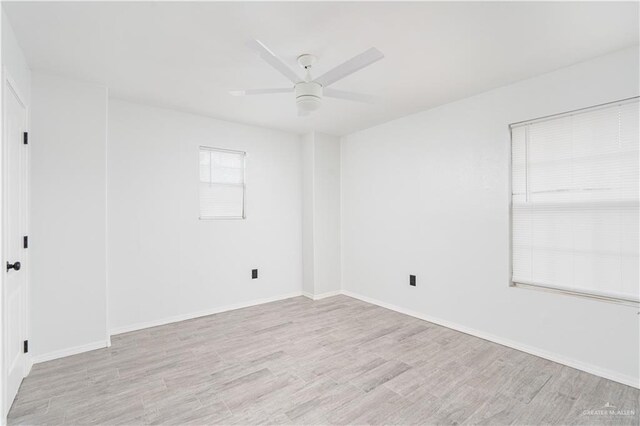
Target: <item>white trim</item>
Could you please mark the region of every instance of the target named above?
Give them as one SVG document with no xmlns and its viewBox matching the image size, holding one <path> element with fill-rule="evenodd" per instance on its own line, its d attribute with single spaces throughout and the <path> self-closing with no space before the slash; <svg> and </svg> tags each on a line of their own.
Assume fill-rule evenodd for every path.
<svg viewBox="0 0 640 426">
<path fill-rule="evenodd" d="M 344 253 L 343 222 L 344 224 L 343 215 L 343 208 L 344 202 L 343 197 L 344 193 L 343 188 L 343 178 L 344 174 L 343 167 L 343 146 L 346 145 L 346 136 L 339 136 L 339 163 L 340 161 L 339 170 L 340 174 L 339 183 L 339 189 L 340 193 L 339 202 L 339 239 L 340 261 L 340 293 L 344 294 Z"/>
<path fill-rule="evenodd" d="M 107 347 L 111 347 L 111 338 L 109 330 L 110 320 L 109 297 L 109 227 L 109 141 L 109 88 L 105 86 L 105 143 L 104 148 L 105 160 L 104 164 L 105 168 L 105 183 L 104 187 L 105 191 L 104 197 L 105 207 L 105 220 L 104 224 L 105 248 L 105 254 L 104 258 L 105 262 L 105 330 L 105 338 L 107 342 Z"/>
<path fill-rule="evenodd" d="M 115 335 L 139 330 L 168 324 L 196 318 L 215 314 L 262 304 L 297 297 L 304 294 L 299 291 L 271 297 L 259 299 L 228 305 L 213 308 L 201 311 L 178 315 L 166 318 L 139 323 L 112 328 L 109 334 Z"/>
<path fill-rule="evenodd" d="M 317 295 L 306 292 L 303 292 L 302 295 L 314 301 L 319 300 L 330 297 L 336 296 L 342 294 L 342 290 L 337 290 L 335 291 L 327 292 L 320 294 Z"/>
<path fill-rule="evenodd" d="M 110 335 L 107 339 L 87 344 L 34 356 L 33 355 L 31 364 L 35 364 L 98 349 L 106 348 L 111 346 L 111 335 L 115 335 L 138 330 L 172 323 L 228 311 L 296 297 L 301 296 L 302 292 L 294 292 L 277 296 L 249 301 L 215 308 L 209 310 L 196 312 L 153 321 L 115 328 L 110 331 Z"/>
<path fill-rule="evenodd" d="M 640 383 L 638 379 L 633 377 L 567 357 L 535 347 L 494 335 L 449 321 L 433 317 L 381 301 L 346 290 L 342 290 L 342 294 L 369 303 L 442 326 L 489 341 L 524 352 L 592 374 L 620 383 L 636 388 L 640 388 Z"/>
<path fill-rule="evenodd" d="M 341 294 L 375 305 L 439 325 L 527 353 L 608 379 L 636 388 L 640 388 L 640 384 L 636 378 L 586 363 L 538 348 L 500 337 L 446 320 L 425 315 L 415 311 L 384 302 L 346 290 L 329 292 L 315 296 L 305 292 L 295 292 L 278 296 L 234 304 L 188 314 L 112 329 L 110 334 L 115 335 L 195 318 L 295 297 L 303 296 L 316 300 Z M 110 340 L 96 342 L 33 357 L 33 364 L 110 346 Z"/>
<path fill-rule="evenodd" d="M 640 300 L 633 300 L 626 298 L 626 295 L 622 295 L 618 296 L 613 293 L 600 292 L 596 290 L 582 291 L 558 285 L 547 285 L 544 283 L 527 282 L 524 280 L 513 279 L 510 287 L 554 293 L 584 298 L 638 308 Z"/>
<path fill-rule="evenodd" d="M 335 290 L 337 291 L 324 292 L 326 293 L 319 294 L 314 296 L 314 300 L 319 300 L 330 297 L 336 296 L 342 294 L 342 291 L 340 290 Z"/>
<path fill-rule="evenodd" d="M 105 340 L 98 341 L 78 346 L 55 351 L 33 356 L 33 364 L 36 364 L 56 359 L 78 354 L 94 350 L 108 347 L 109 342 Z"/>
<path fill-rule="evenodd" d="M 28 355 L 26 361 L 25 374 L 25 378 L 29 375 L 34 364 L 33 360 L 33 356 L 30 355 L 30 354 L 26 354 Z"/>
</svg>

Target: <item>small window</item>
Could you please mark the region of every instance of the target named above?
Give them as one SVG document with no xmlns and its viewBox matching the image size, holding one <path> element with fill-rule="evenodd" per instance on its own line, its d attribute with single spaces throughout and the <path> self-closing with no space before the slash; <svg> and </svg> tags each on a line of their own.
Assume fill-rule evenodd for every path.
<svg viewBox="0 0 640 426">
<path fill-rule="evenodd" d="M 245 219 L 244 201 L 245 195 L 245 152 L 204 147 L 200 147 L 199 154 L 199 167 L 200 181 L 199 185 L 200 207 L 200 219 Z"/>
<path fill-rule="evenodd" d="M 635 303 L 639 302 L 639 113 L 638 98 L 511 125 L 512 161 L 512 281 L 514 285 L 535 286 L 604 299 Z"/>
</svg>

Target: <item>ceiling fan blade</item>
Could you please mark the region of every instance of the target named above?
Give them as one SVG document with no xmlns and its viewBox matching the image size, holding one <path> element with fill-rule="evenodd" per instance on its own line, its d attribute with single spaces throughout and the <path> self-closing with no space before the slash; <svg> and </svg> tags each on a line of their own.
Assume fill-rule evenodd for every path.
<svg viewBox="0 0 640 426">
<path fill-rule="evenodd" d="M 265 94 L 286 93 L 290 93 L 294 91 L 294 88 L 272 88 L 268 89 L 258 89 L 236 90 L 232 90 L 228 93 L 234 96 L 256 95 Z"/>
<path fill-rule="evenodd" d="M 297 74 L 297 73 L 288 66 L 268 48 L 263 43 L 258 40 L 253 40 L 247 43 L 247 46 L 259 54 L 261 58 L 286 77 L 294 84 L 303 81 Z"/>
<path fill-rule="evenodd" d="M 352 92 L 339 90 L 330 88 L 323 89 L 324 96 L 329 97 L 347 100 L 359 102 L 367 103 L 371 104 L 375 102 L 375 97 L 371 95 L 363 94 Z"/>
<path fill-rule="evenodd" d="M 358 55 L 338 66 L 327 72 L 314 81 L 320 83 L 324 88 L 343 78 L 385 57 L 384 54 L 375 48 L 371 48 L 366 51 Z"/>
</svg>

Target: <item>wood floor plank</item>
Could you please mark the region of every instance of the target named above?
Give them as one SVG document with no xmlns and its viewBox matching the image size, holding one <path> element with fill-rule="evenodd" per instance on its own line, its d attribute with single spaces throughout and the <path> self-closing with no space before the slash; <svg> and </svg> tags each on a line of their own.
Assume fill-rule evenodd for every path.
<svg viewBox="0 0 640 426">
<path fill-rule="evenodd" d="M 38 364 L 23 382 L 8 417 L 8 425 L 31 424 L 54 425 L 67 424 L 222 424 L 226 425 L 319 424 L 421 425 L 428 424 L 602 424 L 639 425 L 639 390 L 471 336 L 341 295 L 317 301 L 299 297 L 114 336 L 111 347 Z"/>
</svg>

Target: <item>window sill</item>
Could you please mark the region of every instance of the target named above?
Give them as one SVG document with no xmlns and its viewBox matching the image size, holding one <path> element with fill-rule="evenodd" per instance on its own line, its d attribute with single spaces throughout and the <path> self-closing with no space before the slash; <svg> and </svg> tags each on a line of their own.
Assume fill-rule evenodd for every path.
<svg viewBox="0 0 640 426">
<path fill-rule="evenodd" d="M 519 288 L 554 293 L 600 301 L 637 308 L 640 307 L 640 302 L 632 300 L 613 297 L 609 296 L 586 293 L 572 290 L 539 285 L 514 282 L 510 282 L 510 287 L 515 288 Z"/>
<path fill-rule="evenodd" d="M 247 218 L 245 217 L 200 217 L 197 219 L 206 221 L 211 220 L 244 220 Z"/>
</svg>

